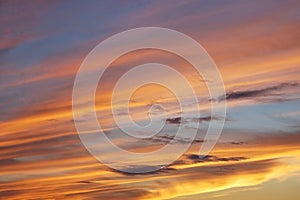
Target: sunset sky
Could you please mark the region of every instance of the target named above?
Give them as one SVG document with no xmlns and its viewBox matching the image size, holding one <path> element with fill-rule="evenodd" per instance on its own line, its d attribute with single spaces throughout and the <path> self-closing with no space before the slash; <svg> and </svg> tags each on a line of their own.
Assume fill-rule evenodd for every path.
<svg viewBox="0 0 300 200">
<path fill-rule="evenodd" d="M 300 198 L 300 15 L 300 0 L 226 1 L 183 1 L 177 0 L 155 1 L 6 1 L 0 1 L 0 199 L 122 199 L 227 200 L 231 199 L 246 200 L 282 200 L 296 200 Z M 72 109 L 72 92 L 76 74 L 85 58 L 100 42 L 117 33 L 138 27 L 163 27 L 184 33 L 202 45 L 217 65 L 223 80 L 226 94 L 215 99 L 210 99 L 206 83 L 212 81 L 200 77 L 191 64 L 177 55 L 166 51 L 147 49 L 131 52 L 121 56 L 111 64 L 105 72 L 97 89 L 95 106 L 99 122 L 112 142 L 125 150 L 138 153 L 156 150 L 172 141 L 181 146 L 185 145 L 190 132 L 197 129 L 197 136 L 188 150 L 175 162 L 156 171 L 143 174 L 128 173 L 112 169 L 95 159 L 82 144 L 74 124 Z M 151 110 L 152 105 L 161 104 L 168 113 L 165 126 L 159 134 L 149 138 L 132 138 L 120 131 L 111 112 L 113 90 L 120 77 L 134 67 L 146 63 L 162 63 L 175 69 L 187 79 L 195 91 L 199 104 L 189 104 L 189 96 L 184 96 L 184 88 L 173 75 L 166 76 L 160 71 L 150 70 L 151 76 L 164 79 L 169 84 L 176 84 L 182 91 L 183 102 L 190 108 L 182 117 L 176 96 L 169 90 L 159 85 L 151 84 L 138 88 L 131 97 L 129 104 L 131 118 L 140 125 L 149 122 L 149 112 L 154 115 L 161 110 Z M 198 154 L 210 122 L 221 120 L 220 116 L 211 116 L 211 101 L 227 102 L 227 110 L 224 128 L 216 146 L 205 158 L 199 158 Z M 137 76 L 122 86 L 122 91 L 117 96 L 117 117 L 123 120 L 125 103 L 121 93 L 131 89 L 130 83 L 141 78 Z M 173 140 L 180 124 L 188 137 Z M 86 112 L 85 104 L 88 100 L 83 91 L 80 101 L 82 113 Z M 106 156 L 118 159 L 117 152 L 108 152 Z M 123 168 L 129 169 L 136 163 L 124 163 Z M 173 45 L 185 46 L 179 41 L 171 41 Z M 95 61 L 97 67 L 102 67 L 100 58 Z M 161 154 L 158 161 L 171 155 Z M 196 113 L 199 105 L 201 116 Z M 84 123 L 89 123 L 88 117 Z"/>
</svg>

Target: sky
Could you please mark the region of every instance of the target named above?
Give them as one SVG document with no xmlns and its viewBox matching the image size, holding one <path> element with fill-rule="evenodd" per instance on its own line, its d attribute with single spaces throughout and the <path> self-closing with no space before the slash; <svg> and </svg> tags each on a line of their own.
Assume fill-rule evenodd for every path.
<svg viewBox="0 0 300 200">
<path fill-rule="evenodd" d="M 300 67 L 300 2 L 296 0 L 232 1 L 181 1 L 177 0 L 155 1 L 61 1 L 4 1 L 0 2 L 0 199 L 172 199 L 176 200 L 191 199 L 213 199 L 218 200 L 237 199 L 246 200 L 254 198 L 258 200 L 273 199 L 299 199 L 300 171 Z M 175 161 L 159 170 L 143 174 L 136 174 L 110 168 L 93 157 L 81 141 L 74 123 L 72 109 L 72 92 L 77 72 L 87 56 L 98 44 L 113 35 L 127 30 L 142 27 L 162 27 L 182 32 L 200 43 L 216 64 L 223 80 L 226 94 L 211 100 L 206 85 L 215 79 L 206 80 L 198 74 L 189 62 L 170 52 L 152 49 L 137 50 L 120 56 L 107 68 L 96 91 L 95 104 L 98 120 L 110 141 L 129 152 L 143 153 L 159 149 L 171 142 L 183 147 L 188 142 L 192 142 L 188 150 Z M 130 90 L 133 82 L 140 80 L 140 76 L 134 76 L 129 82 L 122 84 L 116 99 L 116 115 L 126 127 L 125 109 L 128 104 L 131 117 L 137 124 L 148 124 L 150 114 L 160 120 L 161 108 L 157 104 L 162 105 L 167 113 L 165 125 L 159 134 L 149 138 L 133 138 L 123 133 L 115 122 L 111 102 L 114 88 L 120 78 L 134 67 L 146 63 L 162 63 L 175 69 L 187 79 L 196 93 L 198 104 L 192 104 L 178 78 L 172 75 L 166 75 L 149 64 L 149 77 L 161 78 L 181 91 L 181 100 L 189 109 L 182 115 L 176 94 L 160 85 L 150 84 L 137 88 L 127 103 L 121 95 Z M 211 116 L 211 102 L 226 102 L 227 110 L 223 131 L 214 149 L 205 157 L 199 159 L 198 154 L 210 122 L 220 122 L 221 116 Z M 80 99 L 82 112 L 84 117 L 88 100 L 84 93 Z M 186 137 L 174 139 L 176 132 L 181 125 Z M 124 162 L 120 167 L 126 171 L 136 163 Z M 110 158 L 118 159 L 120 155 L 114 151 L 104 154 Z M 150 159 L 162 160 L 171 157 L 166 153 Z M 196 130 L 197 135 L 193 141 L 189 141 L 189 134 Z M 171 41 L 172 45 L 185 46 L 179 41 Z M 101 57 L 94 62 L 101 68 Z M 114 46 L 131 45 L 125 42 Z M 83 123 L 90 124 L 88 116 Z M 187 48 L 187 54 L 194 54 Z M 93 130 L 89 134 L 98 134 Z M 201 115 L 197 113 L 199 106 Z"/>
</svg>

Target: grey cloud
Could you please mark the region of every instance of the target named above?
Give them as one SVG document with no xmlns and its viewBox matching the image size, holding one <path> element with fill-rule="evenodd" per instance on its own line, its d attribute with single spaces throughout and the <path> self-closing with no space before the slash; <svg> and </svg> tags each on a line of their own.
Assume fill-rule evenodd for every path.
<svg viewBox="0 0 300 200">
<path fill-rule="evenodd" d="M 122 169 L 123 170 L 118 170 L 110 169 L 111 171 L 116 172 L 121 174 L 130 176 L 143 175 L 147 175 L 158 174 L 164 172 L 165 172 L 176 170 L 170 167 L 156 166 L 136 166 L 132 165 Z"/>
<path fill-rule="evenodd" d="M 229 100 L 234 100 L 252 98 L 266 96 L 280 96 L 280 94 L 278 94 L 278 91 L 286 89 L 293 87 L 298 87 L 299 85 L 299 83 L 282 83 L 280 84 L 260 89 L 251 90 L 235 91 L 226 93 L 226 95 L 225 96 L 221 96 L 216 100 L 220 101 Z"/>
<path fill-rule="evenodd" d="M 180 124 L 182 120 L 182 118 L 181 117 L 177 117 L 175 118 L 170 118 L 166 119 L 166 122 L 170 124 Z"/>
<path fill-rule="evenodd" d="M 190 138 L 185 139 L 187 138 L 174 139 L 174 136 L 168 135 L 157 135 L 151 138 L 146 138 L 142 140 L 147 141 L 149 141 L 154 143 L 167 144 L 171 142 L 184 144 L 185 143 L 203 143 L 203 141 L 204 140 L 200 139 L 195 138 L 192 142 Z"/>
<path fill-rule="evenodd" d="M 179 117 L 171 118 L 167 118 L 166 121 L 168 124 L 176 124 L 187 123 L 191 121 L 196 122 L 201 122 L 199 123 L 206 122 L 207 122 L 215 120 L 220 120 L 224 119 L 222 117 L 214 116 L 205 116 L 201 117 L 185 118 Z M 227 119 L 226 119 L 224 120 L 229 120 Z"/>
<path fill-rule="evenodd" d="M 203 157 L 196 154 L 190 154 L 186 156 L 188 159 L 194 162 L 212 162 L 227 161 L 225 162 L 232 161 L 238 161 L 248 159 L 245 157 L 219 157 L 212 155 L 208 155 Z"/>
</svg>

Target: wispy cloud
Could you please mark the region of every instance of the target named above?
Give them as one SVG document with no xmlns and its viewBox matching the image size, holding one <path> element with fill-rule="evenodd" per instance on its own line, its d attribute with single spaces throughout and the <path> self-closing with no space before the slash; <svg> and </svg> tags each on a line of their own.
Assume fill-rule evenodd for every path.
<svg viewBox="0 0 300 200">
<path fill-rule="evenodd" d="M 259 89 L 249 90 L 235 91 L 231 92 L 227 92 L 225 96 L 220 96 L 217 101 L 230 100 L 228 101 L 233 100 L 247 99 L 263 97 L 269 96 L 270 97 L 278 97 L 286 95 L 284 94 L 285 90 L 293 88 L 299 88 L 299 83 L 282 83 L 277 85 L 263 88 Z"/>
<path fill-rule="evenodd" d="M 179 124 L 184 123 L 186 124 L 190 122 L 200 122 L 200 123 L 204 122 L 208 122 L 216 120 L 221 120 L 223 119 L 222 117 L 214 116 L 205 116 L 201 117 L 181 117 L 167 118 L 166 121 L 168 124 Z M 229 120 L 227 119 L 225 119 L 225 120 Z"/>
<path fill-rule="evenodd" d="M 218 157 L 213 155 L 209 155 L 202 157 L 198 156 L 200 155 L 194 154 L 189 154 L 191 155 L 187 155 L 187 158 L 193 161 L 194 162 L 211 162 L 226 161 L 224 162 L 233 161 L 238 161 L 248 159 L 245 157 Z"/>
</svg>

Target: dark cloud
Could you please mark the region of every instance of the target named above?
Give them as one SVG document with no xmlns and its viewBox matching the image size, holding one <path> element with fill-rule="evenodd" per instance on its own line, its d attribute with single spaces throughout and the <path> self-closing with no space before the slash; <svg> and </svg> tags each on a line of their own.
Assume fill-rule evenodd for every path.
<svg viewBox="0 0 300 200">
<path fill-rule="evenodd" d="M 170 167 L 158 166 L 137 166 L 131 165 L 133 166 L 129 166 L 120 170 L 110 169 L 110 171 L 116 172 L 121 174 L 130 176 L 141 175 L 146 175 L 159 174 L 163 172 L 165 172 L 176 170 Z"/>
<path fill-rule="evenodd" d="M 94 187 L 90 186 L 86 186 L 86 188 L 90 188 L 86 191 L 82 192 L 78 192 L 67 194 L 64 197 L 59 199 L 147 199 L 148 196 L 152 193 L 148 191 L 143 189 L 133 188 L 129 188 L 116 185 L 112 185 L 111 187 L 107 187 L 95 186 L 95 184 L 93 184 Z M 86 185 L 90 185 L 92 184 L 88 184 Z"/>
<path fill-rule="evenodd" d="M 180 124 L 182 120 L 182 118 L 181 117 L 177 117 L 175 118 L 170 118 L 166 119 L 166 122 L 170 124 Z"/>
<path fill-rule="evenodd" d="M 244 142 L 232 142 L 229 144 L 236 145 L 241 145 L 246 143 Z"/>
<path fill-rule="evenodd" d="M 157 143 L 166 144 L 173 140 L 174 138 L 174 136 L 168 135 L 157 135 L 151 138 L 147 139 L 144 140 L 151 140 L 151 142 Z"/>
<path fill-rule="evenodd" d="M 226 93 L 226 95 L 225 96 L 221 96 L 217 99 L 218 101 L 229 100 L 234 100 L 251 98 L 267 96 L 280 96 L 279 91 L 293 87 L 298 87 L 299 85 L 299 83 L 282 83 L 280 84 L 260 89 L 253 90 L 249 90 L 230 92 Z"/>
<path fill-rule="evenodd" d="M 245 157 L 218 157 L 213 155 L 209 155 L 202 157 L 204 156 L 200 156 L 197 154 L 190 154 L 186 156 L 188 159 L 194 162 L 212 162 L 227 161 L 225 162 L 232 161 L 238 161 L 248 159 Z"/>
<path fill-rule="evenodd" d="M 191 138 L 180 138 L 174 139 L 175 136 L 169 135 L 157 135 L 150 138 L 146 138 L 142 140 L 145 141 L 149 141 L 154 143 L 163 144 L 167 144 L 171 142 L 176 143 L 180 143 L 182 144 L 187 143 L 191 143 Z M 193 143 L 203 143 L 203 141 L 204 140 L 200 139 L 195 138 L 192 142 Z"/>
<path fill-rule="evenodd" d="M 198 122 L 202 123 L 203 122 L 207 122 L 215 120 L 220 120 L 224 119 L 222 117 L 214 116 L 206 116 L 202 117 L 188 118 L 177 117 L 173 118 L 167 118 L 166 121 L 168 124 L 176 124 L 187 123 L 191 121 L 194 122 Z"/>
<path fill-rule="evenodd" d="M 217 120 L 222 120 L 223 118 L 224 117 L 212 116 L 205 116 L 203 117 L 195 118 L 192 120 L 202 122 L 207 122 Z M 227 120 L 226 118 L 225 120 Z"/>
<path fill-rule="evenodd" d="M 205 116 L 207 117 L 201 117 L 200 116 L 199 121 L 204 122 L 214 120 L 218 120 L 218 118 L 210 116 Z"/>
<path fill-rule="evenodd" d="M 119 171 L 120 170 L 116 170 L 109 168 L 108 169 L 108 170 L 125 175 L 132 176 L 137 176 L 157 174 L 169 172 L 176 170 L 175 168 L 172 168 L 172 166 L 181 165 L 187 165 L 191 164 L 190 160 L 194 163 L 205 162 L 218 162 L 223 161 L 227 162 L 232 161 L 238 161 L 245 160 L 248 158 L 240 156 L 230 157 L 220 157 L 212 155 L 208 155 L 203 157 L 198 155 L 199 154 L 189 154 L 184 157 L 188 159 L 182 159 L 174 161 L 173 163 L 166 167 L 160 166 L 129 166 Z M 154 171 L 144 173 L 144 171 L 148 171 L 151 170 L 156 170 Z"/>
</svg>

